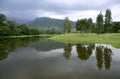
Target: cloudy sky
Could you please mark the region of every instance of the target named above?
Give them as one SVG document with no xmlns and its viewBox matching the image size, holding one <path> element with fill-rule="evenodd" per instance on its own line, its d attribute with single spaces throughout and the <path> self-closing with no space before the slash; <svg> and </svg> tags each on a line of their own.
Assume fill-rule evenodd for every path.
<svg viewBox="0 0 120 79">
<path fill-rule="evenodd" d="M 112 16 L 114 21 L 120 21 L 120 0 L 0 0 L 0 13 L 2 13 L 6 14 L 7 17 L 12 18 L 18 20 L 32 20 L 36 18 L 37 17 L 48 17 L 62 19 L 66 17 L 69 17 L 70 20 L 76 21 L 77 19 L 86 18 L 92 18 L 95 22 L 97 14 L 98 14 L 101 10 L 104 15 L 107 8 L 110 8 L 112 12 Z"/>
</svg>

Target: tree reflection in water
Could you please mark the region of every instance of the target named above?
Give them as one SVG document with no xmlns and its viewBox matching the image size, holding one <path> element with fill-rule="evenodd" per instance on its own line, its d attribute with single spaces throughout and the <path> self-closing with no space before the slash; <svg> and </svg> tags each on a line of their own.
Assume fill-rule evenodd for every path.
<svg viewBox="0 0 120 79">
<path fill-rule="evenodd" d="M 78 56 L 78 58 L 82 60 L 87 60 L 89 57 L 90 56 L 92 55 L 92 47 L 90 45 L 86 46 L 84 45 L 78 44 L 76 45 L 76 49 Z"/>
<path fill-rule="evenodd" d="M 87 44 L 89 45 L 81 44 L 77 44 L 76 47 L 76 51 L 79 59 L 84 60 L 85 60 L 85 61 L 89 59 L 89 58 L 92 54 L 95 49 L 95 53 L 97 62 L 97 66 L 100 71 L 103 67 L 103 63 L 104 65 L 106 70 L 107 68 L 107 70 L 111 68 L 110 67 L 112 59 L 111 57 L 112 53 L 111 49 L 107 47 L 105 47 L 101 45 L 95 46 L 95 44 Z M 64 48 L 64 54 L 63 54 L 66 59 L 69 59 L 71 55 L 72 45 L 70 44 L 66 44 L 66 46 Z"/>
<path fill-rule="evenodd" d="M 64 51 L 63 56 L 67 59 L 69 59 L 71 55 L 72 45 L 70 44 L 66 44 L 66 46 L 64 46 Z"/>
<path fill-rule="evenodd" d="M 25 47 L 29 45 L 27 44 L 33 43 L 37 41 L 39 41 L 40 37 L 25 37 L 23 38 L 1 38 L 0 41 L 0 60 L 2 60 L 6 58 L 7 58 L 8 54 L 18 48 L 23 47 Z"/>
<path fill-rule="evenodd" d="M 112 57 L 111 58 L 112 53 L 111 49 L 106 47 L 104 50 L 104 61 L 105 67 L 106 69 L 110 69 L 110 68 Z"/>
<path fill-rule="evenodd" d="M 106 68 L 107 70 L 111 68 L 110 67 L 112 59 L 111 57 L 112 53 L 111 49 L 106 47 L 101 46 L 97 46 L 96 48 L 96 52 L 97 66 L 100 71 L 103 66 L 103 62 L 105 66 L 105 70 Z"/>
<path fill-rule="evenodd" d="M 97 66 L 99 70 L 101 70 L 103 66 L 103 52 L 102 48 L 103 50 L 103 46 L 97 46 L 96 49 L 96 53 L 95 51 L 96 54 Z"/>
</svg>

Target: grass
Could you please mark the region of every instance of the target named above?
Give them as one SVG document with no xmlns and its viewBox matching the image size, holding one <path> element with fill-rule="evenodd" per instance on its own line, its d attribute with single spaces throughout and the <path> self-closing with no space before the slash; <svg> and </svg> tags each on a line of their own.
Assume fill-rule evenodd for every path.
<svg viewBox="0 0 120 79">
<path fill-rule="evenodd" d="M 57 34 L 41 34 L 39 35 L 25 35 L 13 36 L 0 36 L 0 38 L 18 38 L 27 37 L 40 36 L 48 37 L 56 35 Z"/>
<path fill-rule="evenodd" d="M 116 33 L 104 34 L 98 34 L 100 35 L 93 33 L 89 33 L 84 35 L 80 33 L 69 33 L 71 34 L 66 34 L 56 35 L 49 38 L 51 40 L 52 40 L 65 43 L 69 43 L 74 44 L 83 43 L 87 44 L 85 43 L 93 43 L 106 44 L 110 44 L 116 47 L 120 47 L 120 33 Z"/>
</svg>

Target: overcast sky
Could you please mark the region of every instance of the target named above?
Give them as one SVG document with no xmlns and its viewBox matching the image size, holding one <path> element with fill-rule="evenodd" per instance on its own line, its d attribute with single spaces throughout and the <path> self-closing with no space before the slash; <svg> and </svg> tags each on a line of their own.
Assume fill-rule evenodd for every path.
<svg viewBox="0 0 120 79">
<path fill-rule="evenodd" d="M 17 20 L 31 20 L 36 18 L 37 17 L 48 17 L 62 19 L 66 17 L 69 17 L 70 20 L 76 21 L 77 19 L 86 18 L 91 18 L 95 21 L 96 21 L 96 17 L 99 13 L 101 10 L 104 15 L 107 8 L 110 8 L 112 12 L 112 16 L 114 21 L 120 21 L 120 0 L 0 0 L 0 13 L 2 13 L 6 14 L 7 17 L 13 18 Z"/>
</svg>

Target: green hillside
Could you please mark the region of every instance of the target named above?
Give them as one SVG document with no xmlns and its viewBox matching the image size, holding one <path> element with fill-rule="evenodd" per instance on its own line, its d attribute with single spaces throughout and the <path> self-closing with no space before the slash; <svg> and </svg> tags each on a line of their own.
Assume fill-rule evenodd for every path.
<svg viewBox="0 0 120 79">
<path fill-rule="evenodd" d="M 54 27 L 59 28 L 63 28 L 63 20 L 59 19 L 55 19 L 46 17 L 40 17 L 42 18 L 37 18 L 32 21 L 31 21 L 27 23 L 26 24 L 30 27 L 36 27 L 47 28 Z M 71 21 L 72 27 L 75 27 L 76 26 L 76 22 Z"/>
</svg>

